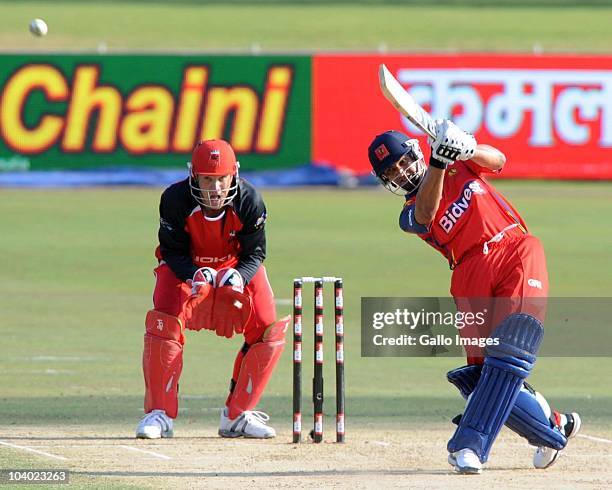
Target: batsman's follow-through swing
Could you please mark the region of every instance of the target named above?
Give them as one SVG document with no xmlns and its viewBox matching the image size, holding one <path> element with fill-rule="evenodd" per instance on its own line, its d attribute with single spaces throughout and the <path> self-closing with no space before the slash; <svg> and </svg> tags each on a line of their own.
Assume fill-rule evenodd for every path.
<svg viewBox="0 0 612 490">
<path fill-rule="evenodd" d="M 478 336 L 496 341 L 483 351 L 479 346 L 466 348 L 468 365 L 449 372 L 447 378 L 467 400 L 465 412 L 455 419 L 458 426 L 448 445 L 448 461 L 460 474 L 480 473 L 498 433 L 505 424 L 537 448 L 533 460 L 534 468 L 545 469 L 553 464 L 572 437 L 580 430 L 581 420 L 577 413 L 560 413 L 552 410 L 544 397 L 525 382 L 533 367 L 544 333 L 543 324 L 548 285 L 545 255 L 540 241 L 528 232 L 526 224 L 515 209 L 486 179 L 486 174 L 501 172 L 506 161 L 505 156 L 495 148 L 477 143 L 474 136 L 461 130 L 452 121 L 443 119 L 433 120 L 401 86 L 383 64 L 378 71 L 381 89 L 386 98 L 405 116 L 428 134 L 431 156 L 427 167 L 418 141 L 396 131 L 387 131 L 375 137 L 368 149 L 368 157 L 374 173 L 386 189 L 405 198 L 399 221 L 402 231 L 416 235 L 437 250 L 447 259 L 452 270 L 451 291 L 459 312 L 476 313 L 473 305 L 486 303 L 494 314 L 488 324 L 480 328 Z M 474 333 L 467 329 L 460 329 L 461 337 Z"/>
</svg>

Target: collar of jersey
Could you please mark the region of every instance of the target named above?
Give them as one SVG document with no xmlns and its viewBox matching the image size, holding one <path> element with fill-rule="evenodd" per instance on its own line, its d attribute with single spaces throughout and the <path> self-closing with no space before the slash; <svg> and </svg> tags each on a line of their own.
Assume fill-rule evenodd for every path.
<svg viewBox="0 0 612 490">
<path fill-rule="evenodd" d="M 206 215 L 202 209 L 202 214 L 205 220 L 210 221 L 217 221 L 223 218 L 226 212 L 225 208 L 218 216 L 212 217 L 206 216 Z"/>
</svg>

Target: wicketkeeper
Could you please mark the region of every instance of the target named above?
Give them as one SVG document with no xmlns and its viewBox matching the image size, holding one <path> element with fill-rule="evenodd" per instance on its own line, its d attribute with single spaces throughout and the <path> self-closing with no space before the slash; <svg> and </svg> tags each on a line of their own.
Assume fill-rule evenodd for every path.
<svg viewBox="0 0 612 490">
<path fill-rule="evenodd" d="M 448 444 L 449 462 L 459 473 L 480 473 L 496 437 L 504 424 L 537 447 L 533 462 L 535 468 L 546 468 L 554 463 L 570 438 L 577 434 L 582 423 L 578 414 L 553 412 L 544 397 L 525 382 L 534 365 L 543 334 L 543 320 L 548 287 L 548 278 L 544 251 L 539 240 L 529 233 L 523 220 L 515 209 L 485 178 L 485 174 L 501 172 L 506 156 L 491 146 L 477 144 L 475 138 L 448 120 L 436 120 L 436 138 L 429 138 L 432 154 L 427 168 L 418 141 L 395 131 L 388 131 L 375 137 L 369 148 L 369 160 L 374 172 L 384 187 L 406 198 L 399 222 L 403 231 L 417 235 L 444 255 L 452 268 L 451 292 L 460 311 L 474 313 L 475 306 L 494 307 L 493 320 L 476 330 L 467 328 L 459 331 L 463 337 L 490 338 L 492 343 L 484 351 L 477 347 L 467 349 L 468 365 L 450 371 L 447 376 L 467 401 L 464 414 L 456 420 L 458 427 Z"/>
<path fill-rule="evenodd" d="M 155 271 L 156 283 L 153 295 L 153 309 L 146 314 L 143 360 L 143 367 L 146 391 L 144 405 L 145 415 L 138 425 L 136 436 L 140 438 L 173 437 L 173 421 L 178 415 L 178 387 L 183 361 L 184 330 L 211 330 L 220 336 L 230 338 L 235 334 L 243 334 L 245 341 L 234 362 L 229 394 L 220 417 L 219 436 L 226 437 L 270 438 L 275 436 L 275 430 L 265 424 L 270 419 L 265 413 L 253 410 L 259 401 L 283 350 L 289 317 L 277 320 L 273 293 L 262 263 L 266 254 L 265 221 L 266 208 L 260 195 L 251 184 L 239 177 L 237 161 L 232 147 L 224 140 L 211 140 L 198 143 L 193 151 L 189 176 L 184 180 L 170 186 L 161 194 L 159 244 L 156 253 L 159 264 Z"/>
</svg>

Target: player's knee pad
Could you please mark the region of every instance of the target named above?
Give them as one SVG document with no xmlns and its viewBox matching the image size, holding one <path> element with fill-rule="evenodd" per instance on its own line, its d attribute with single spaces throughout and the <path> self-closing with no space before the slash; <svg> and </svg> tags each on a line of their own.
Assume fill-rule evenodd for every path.
<svg viewBox="0 0 612 490">
<path fill-rule="evenodd" d="M 508 316 L 495 330 L 491 336 L 495 344 L 487 347 L 485 361 L 480 378 L 468 401 L 465 412 L 455 433 L 448 444 L 448 451 L 453 452 L 466 448 L 472 449 L 479 457 L 482 463 L 486 462 L 491 446 L 508 417 L 525 379 L 529 374 L 536 360 L 536 355 L 543 337 L 543 326 L 537 319 L 529 315 L 519 313 Z"/>
<path fill-rule="evenodd" d="M 176 418 L 178 411 L 178 383 L 182 371 L 183 359 L 183 348 L 182 327 L 179 319 L 153 310 L 147 313 L 145 324 L 146 330 L 142 363 L 145 382 L 145 412 L 147 413 L 155 409 L 165 410 L 167 415 L 172 418 Z"/>
<path fill-rule="evenodd" d="M 525 379 L 529 374 L 536 360 L 536 355 L 543 338 L 543 327 L 541 322 L 533 316 L 522 313 L 517 313 L 508 316 L 496 329 L 491 336 L 496 343 L 487 347 L 485 351 L 486 355 L 483 370 L 483 376 L 487 367 L 491 368 L 496 367 L 520 378 Z"/>
<path fill-rule="evenodd" d="M 262 337 L 262 342 L 267 342 L 282 341 L 284 342 L 288 326 L 291 320 L 291 316 L 286 316 L 266 328 Z"/>
<path fill-rule="evenodd" d="M 182 344 L 184 343 L 183 334 L 182 335 L 183 327 L 181 320 L 177 317 L 155 310 L 149 310 L 146 315 L 145 324 L 146 332 L 154 336 L 176 341 Z"/>
<path fill-rule="evenodd" d="M 253 409 L 259 401 L 284 349 L 285 341 L 284 333 L 291 317 L 285 317 L 268 328 L 261 341 L 249 346 L 245 353 L 242 349 L 243 356 L 238 375 L 233 386 L 233 391 L 228 400 L 229 416 L 232 420 L 244 411 Z"/>
</svg>

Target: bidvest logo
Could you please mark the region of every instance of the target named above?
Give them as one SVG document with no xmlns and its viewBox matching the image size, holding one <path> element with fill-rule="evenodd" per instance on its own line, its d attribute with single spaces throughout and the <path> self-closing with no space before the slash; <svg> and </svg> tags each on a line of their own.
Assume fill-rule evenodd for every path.
<svg viewBox="0 0 612 490">
<path fill-rule="evenodd" d="M 104 76 L 102 64 L 86 64 L 75 66 L 68 75 L 52 64 L 26 64 L 17 69 L 0 88 L 0 136 L 7 147 L 22 155 L 38 155 L 55 146 L 64 154 L 95 153 L 111 153 L 121 149 L 132 155 L 159 153 L 189 153 L 198 140 L 222 138 L 226 129 L 230 134 L 230 143 L 238 153 L 274 154 L 280 149 L 290 92 L 293 88 L 294 67 L 289 65 L 270 65 L 264 73 L 263 89 L 258 91 L 254 87 L 242 84 L 213 86 L 209 83 L 210 66 L 188 66 L 183 69 L 181 86 L 173 88 L 161 83 L 143 82 L 129 89 L 120 88 Z"/>
<path fill-rule="evenodd" d="M 454 201 L 446 210 L 443 216 L 440 218 L 438 223 L 446 233 L 450 233 L 454 226 L 463 215 L 470 205 L 473 195 L 481 195 L 486 193 L 478 181 L 472 180 L 465 184 L 459 198 Z"/>
</svg>

